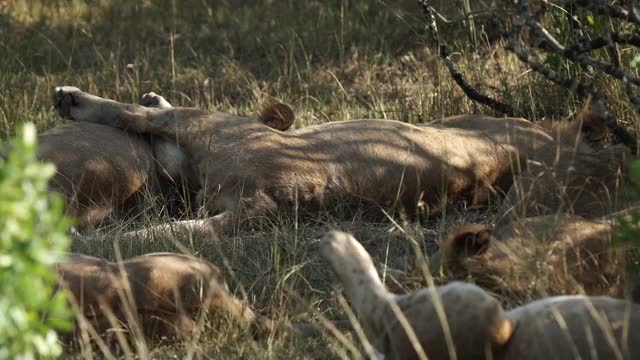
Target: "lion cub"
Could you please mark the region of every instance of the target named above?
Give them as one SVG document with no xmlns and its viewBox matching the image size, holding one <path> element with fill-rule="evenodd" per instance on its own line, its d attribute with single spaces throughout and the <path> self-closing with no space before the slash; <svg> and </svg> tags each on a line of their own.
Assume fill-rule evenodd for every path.
<svg viewBox="0 0 640 360">
<path fill-rule="evenodd" d="M 414 359 L 425 358 L 425 354 L 431 359 L 447 359 L 452 354 L 449 348 L 455 348 L 459 359 L 475 359 L 482 358 L 487 347 L 504 345 L 512 334 L 514 326 L 513 322 L 507 319 L 499 302 L 474 285 L 456 282 L 436 289 L 425 289 L 405 295 L 395 295 L 388 292 L 384 287 L 368 253 L 354 237 L 343 232 L 333 231 L 325 235 L 320 245 L 320 253 L 331 265 L 342 285 L 346 296 L 358 317 L 365 334 L 375 349 L 391 359 Z M 451 343 L 444 341 L 450 335 Z M 419 344 L 415 350 L 411 343 Z"/>
<path fill-rule="evenodd" d="M 64 262 L 56 266 L 61 280 L 60 286 L 68 291 L 71 303 L 79 308 L 82 314 L 100 335 L 108 329 L 126 325 L 131 317 L 137 320 L 146 334 L 174 337 L 191 334 L 196 328 L 196 317 L 202 313 L 207 313 L 211 316 L 230 315 L 232 319 L 246 327 L 262 325 L 260 320 L 251 309 L 231 294 L 220 270 L 215 266 L 204 260 L 190 256 L 170 253 L 153 253 L 132 258 L 118 263 L 114 263 L 94 257 L 74 253 L 68 255 Z"/>
<path fill-rule="evenodd" d="M 505 312 L 499 301 L 476 285 L 454 281 L 448 285 L 421 290 L 404 295 L 393 295 L 384 288 L 369 255 L 359 242 L 349 234 L 333 231 L 324 236 L 319 251 L 329 262 L 337 275 L 367 337 L 375 349 L 391 359 L 453 359 L 550 359 L 588 358 L 603 359 L 623 358 L 634 359 L 640 357 L 640 306 L 607 297 L 566 296 L 546 298 Z"/>
<path fill-rule="evenodd" d="M 486 224 L 459 226 L 445 239 L 440 248 L 430 259 L 431 272 L 438 272 L 442 269 L 447 278 L 462 280 L 470 276 L 483 286 L 497 292 L 508 292 L 510 298 L 517 297 L 524 301 L 532 294 L 577 294 L 583 291 L 590 295 L 607 295 L 621 298 L 628 292 L 627 265 L 627 256 L 624 248 L 616 247 L 611 243 L 612 225 L 610 221 L 602 222 L 589 220 L 576 216 L 541 216 L 501 222 L 494 228 Z"/>
</svg>

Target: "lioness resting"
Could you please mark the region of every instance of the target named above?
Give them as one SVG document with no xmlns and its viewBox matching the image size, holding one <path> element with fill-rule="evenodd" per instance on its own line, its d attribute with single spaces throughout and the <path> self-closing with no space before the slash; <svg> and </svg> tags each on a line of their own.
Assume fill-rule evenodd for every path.
<svg viewBox="0 0 640 360">
<path fill-rule="evenodd" d="M 546 298 L 505 312 L 499 301 L 476 285 L 456 282 L 403 295 L 390 294 L 384 287 L 366 250 L 349 234 L 334 231 L 327 234 L 321 242 L 320 253 L 327 259 L 343 286 L 345 294 L 356 314 L 367 338 L 375 349 L 391 359 L 484 359 L 587 359 L 635 359 L 640 357 L 640 305 L 605 297 L 567 296 Z"/>
<path fill-rule="evenodd" d="M 608 130 L 605 121 L 590 110 L 579 112 L 577 122 L 553 124 L 545 121 L 539 124 L 555 138 L 558 144 L 557 148 L 536 145 L 538 141 L 546 142 L 545 138 L 532 131 L 523 134 L 527 136 L 539 136 L 528 139 L 517 139 L 517 144 L 537 146 L 534 156 L 530 156 L 519 171 L 500 206 L 498 223 L 526 217 L 554 214 L 561 212 L 592 218 L 604 216 L 616 210 L 621 205 L 617 195 L 623 180 L 628 180 L 625 175 L 626 162 L 631 158 L 630 150 L 622 144 L 604 147 L 604 143 Z M 447 126 L 484 131 L 484 135 L 495 139 L 500 142 L 506 142 L 501 136 L 510 136 L 497 130 L 486 119 L 467 115 L 443 119 L 439 122 Z M 522 126 L 520 123 L 511 126 Z M 582 131 L 576 131 L 581 126 Z"/>
<path fill-rule="evenodd" d="M 527 299 L 528 294 L 577 294 L 583 291 L 590 295 L 607 295 L 622 297 L 630 291 L 626 272 L 628 261 L 625 249 L 611 245 L 612 221 L 591 221 L 580 217 L 567 215 L 563 216 L 543 216 L 513 220 L 508 223 L 503 222 L 493 228 L 489 225 L 464 225 L 456 229 L 444 240 L 439 249 L 430 259 L 431 270 L 438 273 L 442 267 L 448 279 L 465 279 L 471 276 L 478 283 L 497 292 L 509 292 L 509 298 Z"/>
<path fill-rule="evenodd" d="M 288 330 L 298 335 L 307 336 L 316 335 L 322 333 L 322 326 L 311 324 L 296 324 L 289 326 L 276 327 L 273 321 L 257 315 L 237 298 L 231 294 L 220 270 L 215 266 L 205 260 L 185 255 L 169 253 L 154 253 L 132 258 L 115 264 L 102 259 L 79 254 L 70 254 L 57 268 L 61 281 L 61 287 L 67 290 L 72 304 L 78 307 L 82 315 L 99 335 L 111 328 L 129 327 L 131 318 L 138 323 L 145 334 L 171 337 L 192 335 L 197 328 L 198 316 L 207 315 L 211 319 L 229 316 L 241 325 L 263 334 L 276 330 Z"/>
<path fill-rule="evenodd" d="M 99 224 L 111 216 L 114 209 L 120 209 L 134 202 L 134 197 L 146 188 L 152 194 L 174 195 L 171 191 L 177 191 L 176 185 L 181 185 L 181 179 L 189 186 L 194 176 L 188 162 L 173 141 L 169 141 L 158 138 L 143 137 L 138 134 L 99 124 L 75 122 L 58 126 L 39 135 L 38 157 L 43 160 L 51 162 L 56 165 L 57 172 L 50 184 L 50 189 L 63 195 L 66 202 L 66 210 L 69 215 L 77 218 L 77 229 L 81 231 Z M 162 109 L 171 107 L 170 103 L 153 93 L 147 93 L 142 96 L 140 102 L 142 106 Z M 260 117 L 261 121 L 280 130 L 285 130 L 293 123 L 275 122 L 273 117 Z"/>
<path fill-rule="evenodd" d="M 523 119 L 507 118 L 502 119 L 477 116 L 458 119 L 459 123 L 467 121 L 470 128 L 435 125 L 416 126 L 396 121 L 380 120 L 360 120 L 328 123 L 288 133 L 277 131 L 251 118 L 187 108 L 153 109 L 107 100 L 85 93 L 74 87 L 56 88 L 55 105 L 61 116 L 79 121 L 100 123 L 142 134 L 151 134 L 176 143 L 192 163 L 203 190 L 201 197 L 213 217 L 203 220 L 187 221 L 165 227 L 178 228 L 210 227 L 222 231 L 232 229 L 244 220 L 267 216 L 276 211 L 291 208 L 311 210 L 352 202 L 363 202 L 385 207 L 398 207 L 412 219 L 420 210 L 428 215 L 437 214 L 443 206 L 455 201 L 483 202 L 493 193 L 507 190 L 514 172 L 526 165 L 526 158 L 552 163 L 557 147 L 575 149 L 580 126 L 573 125 L 565 129 L 559 137 Z M 275 109 L 285 119 L 294 114 L 286 106 Z M 477 119 L 487 125 L 480 129 L 474 123 Z M 504 183 L 508 186 L 495 189 Z"/>
<path fill-rule="evenodd" d="M 553 164 L 537 163 L 530 164 L 526 172 L 518 176 L 500 206 L 498 223 L 506 223 L 519 218 L 553 214 L 562 212 L 580 215 L 586 218 L 596 218 L 604 216 L 625 206 L 624 199 L 620 199 L 617 194 L 623 183 L 629 180 L 625 175 L 627 162 L 631 157 L 630 150 L 622 144 L 617 144 L 597 151 L 569 153 L 560 153 Z"/>
<path fill-rule="evenodd" d="M 98 124 L 84 123 L 71 123 L 58 126 L 39 135 L 38 158 L 56 165 L 56 173 L 49 183 L 50 189 L 61 194 L 65 201 L 65 209 L 68 215 L 77 218 L 76 228 L 81 231 L 99 224 L 111 216 L 114 209 L 122 208 L 139 191 L 147 184 L 151 183 L 155 172 L 155 166 L 151 144 L 136 133 L 128 134 L 121 130 Z"/>
<path fill-rule="evenodd" d="M 77 219 L 76 228 L 81 231 L 98 225 L 111 216 L 114 210 L 129 207 L 135 202 L 134 197 L 146 187 L 149 192 L 154 193 L 159 189 L 159 184 L 156 180 L 176 178 L 178 174 L 188 174 L 187 169 L 175 169 L 175 162 L 170 161 L 175 158 L 172 143 L 159 140 L 152 142 L 138 134 L 125 132 L 121 130 L 99 124 L 83 123 L 71 123 L 58 126 L 39 135 L 38 140 L 38 156 L 41 160 L 52 162 L 56 167 L 56 173 L 49 183 L 50 189 L 63 195 L 67 214 Z M 142 106 L 165 108 L 171 106 L 167 101 L 159 102 L 154 93 L 149 93 L 142 96 L 140 102 Z M 158 164 L 165 165 L 158 170 Z M 157 171 L 164 176 L 157 177 Z"/>
</svg>

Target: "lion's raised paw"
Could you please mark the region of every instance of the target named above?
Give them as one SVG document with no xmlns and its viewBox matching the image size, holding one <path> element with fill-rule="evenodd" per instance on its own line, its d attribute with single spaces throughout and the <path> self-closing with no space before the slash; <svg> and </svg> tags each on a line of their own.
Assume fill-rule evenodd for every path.
<svg viewBox="0 0 640 360">
<path fill-rule="evenodd" d="M 60 86 L 55 88 L 54 98 L 53 99 L 55 108 L 60 116 L 64 118 L 73 119 L 71 108 L 79 105 L 79 99 L 83 93 L 79 88 L 71 86 Z"/>
<path fill-rule="evenodd" d="M 163 97 L 153 92 L 149 92 L 142 95 L 140 99 L 140 105 L 147 107 L 168 108 L 172 107 L 170 103 Z"/>
</svg>

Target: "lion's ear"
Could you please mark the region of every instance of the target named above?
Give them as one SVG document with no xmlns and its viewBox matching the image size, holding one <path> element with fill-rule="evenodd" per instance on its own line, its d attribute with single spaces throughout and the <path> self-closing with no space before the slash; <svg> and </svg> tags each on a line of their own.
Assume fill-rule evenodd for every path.
<svg viewBox="0 0 640 360">
<path fill-rule="evenodd" d="M 590 145 L 597 147 L 603 146 L 606 141 L 606 138 L 609 133 L 609 129 L 607 125 L 606 120 L 595 112 L 588 110 L 583 110 L 577 115 L 581 123 L 581 130 L 584 137 Z"/>
<path fill-rule="evenodd" d="M 504 310 L 500 303 L 494 297 L 492 301 L 486 302 L 482 305 L 486 305 L 490 308 L 485 308 L 483 309 L 489 317 L 486 321 L 490 324 L 489 333 L 489 342 L 494 349 L 499 348 L 507 344 L 515 331 L 518 324 L 516 320 L 509 319 L 506 315 Z"/>
<path fill-rule="evenodd" d="M 510 339 L 514 332 L 517 325 L 517 322 L 514 320 L 510 320 L 506 318 L 500 318 L 492 330 L 491 337 L 491 341 L 493 346 L 498 347 L 504 346 Z"/>
<path fill-rule="evenodd" d="M 457 259 L 476 256 L 482 256 L 486 254 L 490 245 L 492 231 L 490 225 L 464 225 L 453 232 L 447 239 L 444 245 L 444 252 L 449 260 Z"/>
<path fill-rule="evenodd" d="M 291 107 L 285 104 L 281 103 L 277 103 L 265 107 L 260 114 L 260 121 L 266 125 L 270 127 L 278 130 L 283 131 L 287 130 L 293 124 L 295 120 L 295 116 L 294 112 Z"/>
</svg>

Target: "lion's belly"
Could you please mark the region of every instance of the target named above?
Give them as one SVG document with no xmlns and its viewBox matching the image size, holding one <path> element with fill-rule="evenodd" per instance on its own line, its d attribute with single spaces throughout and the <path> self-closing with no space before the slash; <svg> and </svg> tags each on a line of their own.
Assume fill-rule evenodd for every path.
<svg viewBox="0 0 640 360">
<path fill-rule="evenodd" d="M 399 205 L 410 211 L 422 205 L 432 208 L 440 207 L 443 199 L 455 200 L 468 193 L 472 196 L 480 189 L 492 184 L 508 168 L 509 150 L 475 131 L 439 127 L 418 127 L 394 121 L 364 120 L 328 124 L 290 134 L 255 137 L 239 146 L 219 145 L 201 162 L 200 171 L 208 176 L 206 183 L 211 195 L 218 198 L 214 210 L 234 209 L 240 196 L 250 203 L 253 197 L 257 204 L 264 204 L 263 194 L 277 207 L 301 206 L 310 209 L 333 207 L 340 203 L 367 202 L 386 207 Z"/>
<path fill-rule="evenodd" d="M 456 200 L 462 197 L 487 198 L 484 194 L 495 181 L 509 171 L 509 157 L 507 152 L 488 142 L 477 142 L 471 150 L 458 139 L 449 144 L 447 138 L 432 141 L 432 149 L 424 142 L 400 141 L 379 146 L 354 142 L 351 146 L 334 144 L 334 152 L 317 152 L 307 151 L 305 160 L 298 159 L 295 166 L 288 167 L 275 176 L 271 173 L 271 179 L 276 179 L 270 186 L 278 204 L 299 204 L 311 209 L 332 207 L 344 203 L 369 203 L 384 207 L 400 206 L 409 212 L 425 207 L 432 211 L 439 207 L 444 199 Z"/>
</svg>

